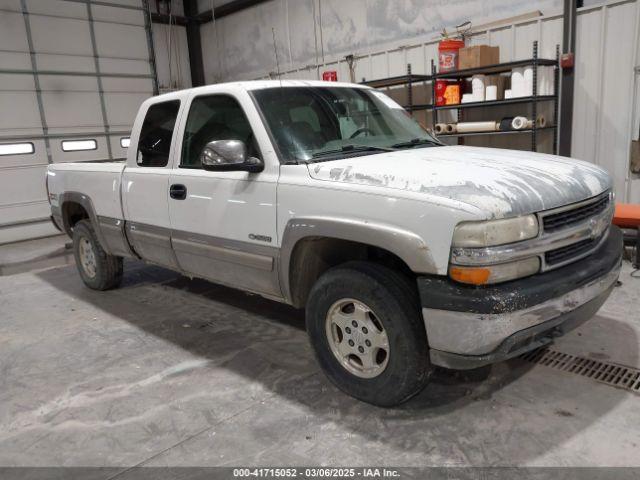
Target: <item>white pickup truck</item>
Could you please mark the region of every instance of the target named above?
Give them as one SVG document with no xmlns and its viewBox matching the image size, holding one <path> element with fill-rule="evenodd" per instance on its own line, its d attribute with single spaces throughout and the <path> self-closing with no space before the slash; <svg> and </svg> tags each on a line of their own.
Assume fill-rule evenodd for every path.
<svg viewBox="0 0 640 480">
<path fill-rule="evenodd" d="M 621 232 L 610 224 L 614 206 L 610 176 L 599 167 L 572 159 L 528 152 L 444 145 L 414 122 L 398 104 L 378 91 L 358 85 L 307 81 L 256 81 L 214 85 L 152 97 L 142 104 L 133 127 L 126 162 L 50 164 L 47 185 L 54 223 L 73 238 L 76 263 L 84 284 L 98 291 L 116 287 L 123 276 L 123 257 L 135 258 L 306 309 L 306 326 L 319 363 L 332 382 L 353 397 L 381 406 L 398 405 L 425 387 L 434 365 L 465 370 L 513 357 L 545 344 L 594 315 L 610 293 L 619 275 L 622 251 Z"/>
</svg>

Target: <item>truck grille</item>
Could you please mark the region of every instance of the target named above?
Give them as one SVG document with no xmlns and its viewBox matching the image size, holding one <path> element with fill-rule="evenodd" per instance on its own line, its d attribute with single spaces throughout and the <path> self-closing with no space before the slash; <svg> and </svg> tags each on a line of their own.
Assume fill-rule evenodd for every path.
<svg viewBox="0 0 640 480">
<path fill-rule="evenodd" d="M 568 210 L 553 214 L 543 217 L 543 226 L 545 232 L 553 232 L 561 229 L 581 222 L 606 210 L 610 202 L 610 197 L 608 193 L 596 199 L 592 202 L 573 209 Z"/>
<path fill-rule="evenodd" d="M 545 253 L 545 261 L 548 266 L 553 266 L 575 258 L 587 252 L 588 252 L 596 246 L 600 239 L 586 239 L 567 246 L 552 250 Z"/>
</svg>

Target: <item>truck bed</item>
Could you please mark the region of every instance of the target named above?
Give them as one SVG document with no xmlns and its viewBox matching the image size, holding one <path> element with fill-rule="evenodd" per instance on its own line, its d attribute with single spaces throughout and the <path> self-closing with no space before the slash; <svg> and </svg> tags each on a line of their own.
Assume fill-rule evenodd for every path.
<svg viewBox="0 0 640 480">
<path fill-rule="evenodd" d="M 48 187 L 54 207 L 58 195 L 70 192 L 75 192 L 87 195 L 94 202 L 93 206 L 97 215 L 115 218 L 122 218 L 122 207 L 120 197 L 120 189 L 122 174 L 125 168 L 125 162 L 120 161 L 102 162 L 96 163 L 88 162 L 61 163 L 49 165 L 48 170 Z"/>
</svg>

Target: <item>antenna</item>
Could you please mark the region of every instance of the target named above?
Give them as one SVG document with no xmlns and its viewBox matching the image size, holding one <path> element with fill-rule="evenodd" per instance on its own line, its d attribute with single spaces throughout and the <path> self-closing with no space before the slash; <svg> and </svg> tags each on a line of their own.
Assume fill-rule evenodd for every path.
<svg viewBox="0 0 640 480">
<path fill-rule="evenodd" d="M 280 83 L 281 89 L 282 87 L 282 80 L 279 66 L 279 62 L 277 49 L 275 33 L 275 29 L 276 28 L 272 27 L 272 34 L 274 51 L 276 64 L 277 73 Z"/>
<path fill-rule="evenodd" d="M 284 104 L 284 94 L 283 90 L 282 79 L 280 71 L 278 55 L 277 48 L 275 32 L 275 28 L 272 26 L 272 31 L 273 45 L 276 64 L 276 69 L 279 81 L 280 87 L 280 93 L 281 103 Z M 293 147 L 293 141 L 291 138 L 290 134 L 285 136 L 285 138 L 289 137 L 288 138 L 290 146 Z M 280 127 L 284 127 L 283 120 L 281 116 L 279 119 Z M 289 161 L 287 159 L 287 164 Z"/>
</svg>

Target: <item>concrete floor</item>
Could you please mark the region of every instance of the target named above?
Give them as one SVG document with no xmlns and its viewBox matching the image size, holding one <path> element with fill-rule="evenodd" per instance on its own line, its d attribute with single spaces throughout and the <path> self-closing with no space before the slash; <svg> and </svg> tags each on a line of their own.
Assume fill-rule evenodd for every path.
<svg viewBox="0 0 640 480">
<path fill-rule="evenodd" d="M 640 396 L 572 374 L 516 360 L 494 366 L 490 372 L 473 372 L 463 375 L 439 370 L 430 386 L 416 398 L 397 409 L 380 409 L 355 401 L 336 390 L 319 371 L 308 345 L 301 312 L 283 305 L 198 280 L 191 280 L 162 269 L 128 262 L 122 288 L 104 293 L 85 289 L 72 265 L 0 277 L 0 466 L 213 466 L 282 465 L 499 466 L 640 466 Z M 640 367 L 640 279 L 631 278 L 628 263 L 621 277 L 622 283 L 596 317 L 555 344 L 554 350 Z"/>
</svg>

